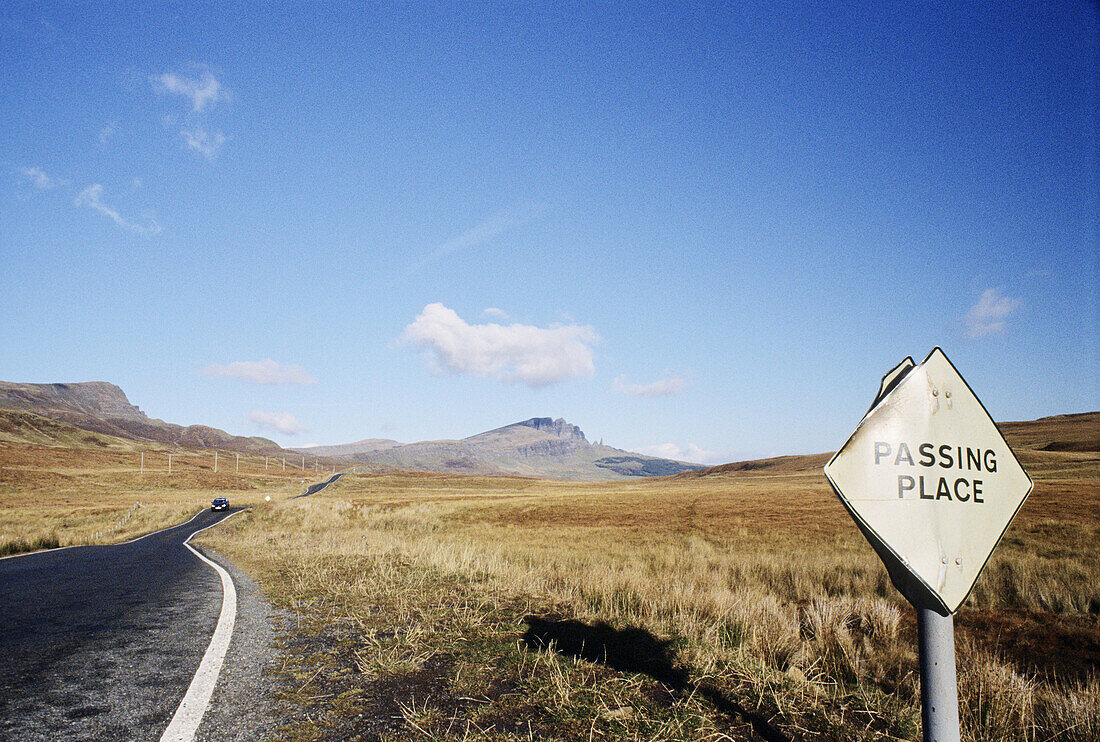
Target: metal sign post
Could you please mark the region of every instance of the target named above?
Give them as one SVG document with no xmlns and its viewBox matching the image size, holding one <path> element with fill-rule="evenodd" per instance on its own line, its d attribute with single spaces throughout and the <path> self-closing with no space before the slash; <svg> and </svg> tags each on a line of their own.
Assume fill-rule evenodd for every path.
<svg viewBox="0 0 1100 742">
<path fill-rule="evenodd" d="M 922 724 L 925 742 L 959 742 L 960 736 L 953 623 L 952 614 L 941 615 L 932 609 L 916 607 L 918 624 L 922 711 Z"/>
<path fill-rule="evenodd" d="M 956 742 L 960 736 L 952 615 L 963 604 L 993 550 L 1034 486 L 983 406 L 940 348 L 935 348 L 919 366 L 908 357 L 883 377 L 877 396 L 858 427 L 825 467 L 825 474 L 844 507 L 884 563 L 894 585 L 917 610 L 925 742 Z"/>
</svg>

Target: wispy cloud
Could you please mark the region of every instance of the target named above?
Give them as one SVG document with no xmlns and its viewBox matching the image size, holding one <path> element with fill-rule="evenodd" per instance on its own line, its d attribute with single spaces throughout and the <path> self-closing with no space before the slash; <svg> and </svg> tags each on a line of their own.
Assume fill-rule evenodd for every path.
<svg viewBox="0 0 1100 742">
<path fill-rule="evenodd" d="M 455 312 L 440 303 L 428 304 L 404 332 L 405 339 L 431 351 L 437 364 L 451 371 L 509 382 L 520 382 L 534 389 L 569 379 L 592 375 L 594 370 L 592 345 L 600 340 L 592 327 L 575 325 L 544 328 L 518 324 L 506 326 L 495 324 L 469 325 Z"/>
<path fill-rule="evenodd" d="M 210 128 L 210 113 L 218 102 L 229 98 L 229 91 L 208 71 L 204 70 L 199 77 L 193 78 L 170 72 L 150 77 L 150 81 L 155 91 L 161 94 L 179 96 L 190 103 L 190 111 L 184 115 L 183 128 L 179 131 L 185 147 L 213 162 L 228 139 L 224 132 Z M 166 125 L 174 126 L 177 116 L 169 115 L 164 118 Z"/>
<path fill-rule="evenodd" d="M 51 190 L 63 186 L 68 185 L 68 181 L 60 178 L 55 178 L 50 176 L 38 167 L 22 167 L 19 171 L 34 187 L 40 190 Z"/>
<path fill-rule="evenodd" d="M 688 382 L 684 376 L 674 375 L 645 384 L 630 384 L 625 381 L 625 374 L 613 379 L 612 388 L 614 392 L 636 397 L 647 397 L 670 396 L 682 393 L 686 387 Z"/>
<path fill-rule="evenodd" d="M 434 251 L 434 255 L 444 255 L 484 244 L 495 237 L 528 221 L 530 217 L 522 214 L 502 213 L 494 216 L 465 231 L 457 236 L 438 245 Z"/>
<path fill-rule="evenodd" d="M 1003 334 L 1007 326 L 1007 319 L 1021 306 L 1021 300 L 1002 295 L 998 288 L 989 288 L 984 291 L 975 305 L 971 307 L 965 318 L 968 336 L 974 339 L 996 334 Z"/>
<path fill-rule="evenodd" d="M 265 385 L 302 385 L 316 383 L 316 379 L 301 366 L 294 364 L 282 365 L 270 358 L 259 361 L 236 361 L 225 365 L 214 363 L 201 370 L 204 375 L 220 378 L 234 378 L 244 382 Z"/>
<path fill-rule="evenodd" d="M 209 71 L 205 71 L 200 78 L 195 79 L 172 73 L 165 73 L 151 77 L 151 82 L 158 93 L 180 95 L 191 101 L 192 112 L 201 113 L 220 99 L 225 98 L 227 94 L 222 85 Z"/>
<path fill-rule="evenodd" d="M 160 226 L 153 219 L 148 219 L 148 224 L 140 224 L 122 217 L 117 210 L 103 203 L 101 199 L 103 191 L 103 186 L 97 183 L 88 186 L 78 194 L 74 201 L 75 206 L 86 206 L 109 218 L 117 225 L 138 235 L 147 236 L 157 235 L 162 231 Z"/>
<path fill-rule="evenodd" d="M 494 307 L 489 307 L 482 311 L 482 317 L 491 318 L 502 320 L 506 320 L 510 319 L 509 314 L 504 310 Z"/>
<path fill-rule="evenodd" d="M 101 129 L 98 135 L 98 139 L 101 145 L 106 145 L 109 140 L 113 137 L 117 130 L 117 122 L 109 122 Z"/>
<path fill-rule="evenodd" d="M 306 429 L 298 419 L 290 412 L 275 413 L 258 410 L 253 410 L 248 417 L 259 429 L 270 429 L 286 435 L 294 435 Z"/>
<path fill-rule="evenodd" d="M 645 455 L 703 464 L 712 464 L 721 463 L 720 454 L 703 448 L 691 442 L 687 446 L 682 447 L 675 443 L 669 442 L 634 449 L 638 452 Z"/>
<path fill-rule="evenodd" d="M 188 148 L 201 154 L 209 160 L 215 159 L 228 138 L 219 130 L 209 134 L 202 126 L 197 126 L 192 130 L 182 130 L 181 133 Z"/>
<path fill-rule="evenodd" d="M 499 236 L 530 222 L 546 211 L 546 206 L 536 204 L 497 213 L 454 237 L 439 244 L 424 258 L 412 267 L 412 271 L 416 272 L 428 264 L 447 255 L 481 246 L 490 242 Z"/>
</svg>

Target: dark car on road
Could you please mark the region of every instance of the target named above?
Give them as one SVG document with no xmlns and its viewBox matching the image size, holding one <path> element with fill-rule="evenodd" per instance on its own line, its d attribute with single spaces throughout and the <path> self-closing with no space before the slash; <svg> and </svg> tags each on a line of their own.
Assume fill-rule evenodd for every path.
<svg viewBox="0 0 1100 742">
<path fill-rule="evenodd" d="M 226 510 L 229 506 L 229 502 L 228 498 L 224 497 L 216 497 L 212 502 L 211 510 L 213 511 Z"/>
</svg>

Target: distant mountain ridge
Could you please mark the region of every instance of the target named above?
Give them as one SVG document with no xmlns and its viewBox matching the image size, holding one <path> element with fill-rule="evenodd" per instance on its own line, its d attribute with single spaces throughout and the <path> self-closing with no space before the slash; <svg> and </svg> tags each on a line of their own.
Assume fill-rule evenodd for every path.
<svg viewBox="0 0 1100 742">
<path fill-rule="evenodd" d="M 474 474 L 505 474 L 578 480 L 608 480 L 676 474 L 703 468 L 698 465 L 643 455 L 589 442 L 581 428 L 560 418 L 536 417 L 458 440 L 421 441 L 417 443 L 375 446 L 365 451 L 361 443 L 303 449 L 296 449 L 313 454 L 345 458 L 360 464 L 429 471 Z"/>
<path fill-rule="evenodd" d="M 151 418 L 130 402 L 121 388 L 108 382 L 53 383 L 49 384 L 0 382 L 0 409 L 27 412 L 86 430 L 132 440 L 156 442 L 190 448 L 215 448 L 257 453 L 282 451 L 277 443 L 266 438 L 235 436 L 219 429 L 201 425 L 182 426 Z"/>
<path fill-rule="evenodd" d="M 734 475 L 747 472 L 778 473 L 819 470 L 832 454 L 786 456 L 707 467 L 643 455 L 589 442 L 581 429 L 559 418 L 536 417 L 462 439 L 403 444 L 389 439 L 369 439 L 346 445 L 292 449 L 306 454 L 368 465 L 376 471 L 407 469 L 473 474 L 502 474 L 582 480 L 603 480 L 670 475 L 686 477 Z M 128 441 L 149 441 L 189 448 L 214 448 L 263 454 L 287 451 L 267 438 L 235 436 L 221 430 L 203 425 L 182 426 L 147 417 L 118 386 L 105 382 L 42 384 L 0 382 L 0 440 L 66 445 L 126 446 Z M 1002 422 L 998 426 L 1025 466 L 1043 466 L 1052 459 L 1091 460 L 1100 453 L 1100 411 L 1049 416 L 1034 421 Z M 86 437 L 80 430 L 121 439 L 112 442 Z M 43 419 L 59 423 L 54 430 Z"/>
<path fill-rule="evenodd" d="M 544 432 L 562 439 L 588 442 L 580 428 L 567 422 L 563 419 L 554 420 L 549 417 L 537 417 L 511 425 L 496 430 L 489 433 L 505 430 L 517 426 L 529 427 L 535 430 Z"/>
<path fill-rule="evenodd" d="M 607 480 L 675 474 L 703 468 L 697 465 L 642 455 L 589 442 L 581 428 L 560 418 L 536 417 L 458 440 L 428 441 L 406 444 L 387 439 L 369 439 L 345 445 L 290 449 L 315 457 L 326 457 L 369 466 L 374 470 L 404 469 L 473 474 L 502 474 L 587 481 Z M 73 383 L 24 383 L 0 382 L 0 410 L 31 414 L 88 431 L 133 441 L 147 441 L 189 448 L 214 448 L 244 452 L 277 454 L 286 450 L 268 438 L 235 436 L 218 429 L 201 425 L 182 426 L 149 417 L 128 399 L 122 389 L 112 383 L 98 381 Z M 21 427 L 18 420 L 8 420 L 6 425 L 14 431 Z"/>
<path fill-rule="evenodd" d="M 352 443 L 346 444 L 315 446 L 291 448 L 290 450 L 308 454 L 312 456 L 339 457 L 344 457 L 384 450 L 403 445 L 397 441 L 389 439 L 365 439 Z"/>
<path fill-rule="evenodd" d="M 45 384 L 0 382 L 0 407 L 39 413 L 51 412 L 78 415 L 85 415 L 102 419 L 115 419 L 146 422 L 150 419 L 136 406 L 130 403 L 124 392 L 118 386 L 105 382 L 90 382 Z"/>
</svg>

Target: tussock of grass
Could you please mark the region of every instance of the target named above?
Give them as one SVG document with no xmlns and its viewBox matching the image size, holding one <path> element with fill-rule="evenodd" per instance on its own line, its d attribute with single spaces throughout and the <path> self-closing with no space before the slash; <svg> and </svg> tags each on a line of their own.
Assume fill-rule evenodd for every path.
<svg viewBox="0 0 1100 742">
<path fill-rule="evenodd" d="M 20 537 L 0 542 L 0 556 L 5 556 L 47 549 L 60 548 L 60 543 L 57 534 L 53 534 L 37 536 L 28 540 Z"/>
</svg>

